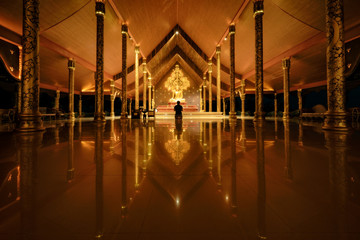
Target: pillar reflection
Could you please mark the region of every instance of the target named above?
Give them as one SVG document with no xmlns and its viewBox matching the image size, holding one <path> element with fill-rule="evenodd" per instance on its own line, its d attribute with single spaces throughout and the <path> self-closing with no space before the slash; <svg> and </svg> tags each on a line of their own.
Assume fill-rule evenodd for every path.
<svg viewBox="0 0 360 240">
<path fill-rule="evenodd" d="M 143 173 L 146 174 L 147 157 L 147 131 L 146 124 L 144 121 L 143 130 L 142 128 L 143 136 L 143 165 L 142 163 L 143 169 Z"/>
<path fill-rule="evenodd" d="M 302 120 L 300 120 L 298 126 L 298 133 L 299 131 L 298 136 L 298 145 L 302 147 L 303 145 L 303 129 Z"/>
<path fill-rule="evenodd" d="M 328 148 L 329 160 L 329 180 L 331 188 L 332 197 L 333 203 L 333 207 L 335 215 L 334 219 L 335 219 L 337 227 L 336 232 L 338 239 L 346 239 L 345 233 L 347 232 L 347 193 L 348 189 L 347 188 L 348 184 L 346 175 L 347 171 L 347 142 L 348 134 L 345 132 L 337 132 L 325 131 L 325 137 L 326 147 Z"/>
<path fill-rule="evenodd" d="M 121 177 L 121 216 L 125 218 L 127 211 L 127 178 L 126 180 L 127 174 L 127 146 L 126 142 L 127 138 L 126 136 L 127 130 L 127 119 L 121 119 L 121 127 L 122 143 L 121 166 L 122 170 Z"/>
<path fill-rule="evenodd" d="M 139 186 L 139 125 L 137 124 L 135 126 L 135 189 L 137 190 Z M 139 122 L 135 122 L 137 123 Z"/>
<path fill-rule="evenodd" d="M 114 149 L 116 141 L 115 126 L 115 122 L 114 118 L 111 118 L 110 123 L 110 154 L 113 155 L 114 153 Z"/>
<path fill-rule="evenodd" d="M 213 137 L 212 128 L 212 124 L 213 123 L 209 122 L 209 170 L 211 175 L 213 173 L 211 172 L 213 168 L 213 151 L 212 146 L 213 148 L 213 143 L 212 139 Z"/>
<path fill-rule="evenodd" d="M 240 143 L 241 141 L 242 150 L 245 151 L 246 149 L 246 131 L 245 122 L 246 124 L 244 117 L 241 121 L 242 126 L 241 128 Z"/>
<path fill-rule="evenodd" d="M 263 124 L 257 121 L 255 122 L 256 140 L 257 163 L 258 186 L 257 206 L 258 206 L 257 218 L 258 224 L 258 239 L 266 239 L 266 191 L 265 168 L 264 146 L 263 129 Z"/>
<path fill-rule="evenodd" d="M 230 142 L 231 146 L 231 207 L 232 215 L 237 218 L 237 197 L 236 192 L 237 188 L 236 179 L 236 134 L 235 129 L 236 125 L 236 121 L 235 119 L 229 119 L 231 138 Z"/>
<path fill-rule="evenodd" d="M 284 119 L 283 124 L 284 122 L 284 148 L 285 166 L 285 170 L 284 168 L 286 178 L 290 180 L 294 179 L 293 178 L 293 171 L 292 166 L 291 151 L 290 136 L 289 123 L 288 119 Z"/>
<path fill-rule="evenodd" d="M 220 188 L 222 184 L 221 181 L 222 181 L 221 174 L 221 169 L 222 151 L 222 146 L 221 129 L 221 121 L 217 122 L 217 168 L 218 182 L 217 184 L 219 188 Z"/>
<path fill-rule="evenodd" d="M 36 228 L 35 226 L 36 212 L 36 192 L 37 176 L 38 154 L 38 150 L 41 146 L 43 138 L 43 132 L 35 132 L 31 133 L 21 133 L 17 134 L 16 138 L 17 142 L 17 153 L 19 158 L 20 172 L 20 230 L 23 239 L 27 239 L 32 235 Z"/>
<path fill-rule="evenodd" d="M 73 180 L 74 176 L 74 170 L 75 172 L 74 165 L 74 126 L 75 124 L 73 120 L 70 120 L 68 123 L 68 161 L 67 178 L 67 182 L 69 182 L 69 183 Z"/>
</svg>

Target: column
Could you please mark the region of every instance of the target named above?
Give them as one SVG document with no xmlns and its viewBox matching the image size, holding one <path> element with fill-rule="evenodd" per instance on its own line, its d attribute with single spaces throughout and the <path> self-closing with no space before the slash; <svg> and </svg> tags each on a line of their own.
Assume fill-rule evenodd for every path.
<svg viewBox="0 0 360 240">
<path fill-rule="evenodd" d="M 226 113 L 226 110 L 225 97 L 223 99 L 223 114 L 225 117 Z"/>
<path fill-rule="evenodd" d="M 199 89 L 200 96 L 199 97 L 200 101 L 198 102 L 200 102 L 199 106 L 200 110 L 200 112 L 203 112 L 202 99 L 202 85 Z"/>
<path fill-rule="evenodd" d="M 206 75 L 204 72 L 203 79 L 203 88 L 204 86 L 203 95 L 203 109 L 205 113 L 206 111 Z"/>
<path fill-rule="evenodd" d="M 155 86 L 153 86 L 152 89 L 152 108 L 154 111 L 155 107 Z"/>
<path fill-rule="evenodd" d="M 302 115 L 302 89 L 299 89 L 297 90 L 298 102 L 299 118 L 301 119 Z"/>
<path fill-rule="evenodd" d="M 284 100 L 284 106 L 283 119 L 284 121 L 288 121 L 289 119 L 289 90 L 290 72 L 290 58 L 285 58 L 282 60 L 283 76 L 283 82 Z"/>
<path fill-rule="evenodd" d="M 220 59 L 221 47 L 219 46 L 216 47 L 217 61 L 217 112 L 221 112 L 221 57 Z"/>
<path fill-rule="evenodd" d="M 212 112 L 212 64 L 211 59 L 209 59 L 208 64 L 209 81 L 209 112 Z"/>
<path fill-rule="evenodd" d="M 79 118 L 82 117 L 82 95 L 80 91 L 79 98 L 79 111 L 78 109 L 79 113 Z"/>
<path fill-rule="evenodd" d="M 235 106 L 235 25 L 233 24 L 229 26 L 230 46 L 230 107 L 229 118 L 234 119 L 236 119 Z"/>
<path fill-rule="evenodd" d="M 94 122 L 100 122 L 105 121 L 104 104 L 104 27 L 105 5 L 105 0 L 96 0 L 96 5 L 95 10 L 97 21 L 97 35 L 96 50 L 97 48 L 96 55 L 96 63 L 95 84 L 95 107 Z"/>
<path fill-rule="evenodd" d="M 151 76 L 149 76 L 148 81 L 148 104 L 149 110 L 152 110 L 151 101 Z"/>
<path fill-rule="evenodd" d="M 69 120 L 73 121 L 75 120 L 74 105 L 74 79 L 75 63 L 75 59 L 74 61 L 71 57 L 68 61 L 69 77 Z"/>
<path fill-rule="evenodd" d="M 127 44 L 128 26 L 125 24 L 123 24 L 122 27 L 122 93 L 121 91 L 122 97 L 122 104 L 121 119 L 126 119 L 128 118 L 127 109 Z"/>
<path fill-rule="evenodd" d="M 241 82 L 241 89 L 240 96 L 242 104 L 242 106 L 241 117 L 245 117 L 245 101 L 246 97 L 245 88 L 245 79 L 242 79 Z"/>
<path fill-rule="evenodd" d="M 274 117 L 277 118 L 277 114 L 278 110 L 277 105 L 277 93 L 274 93 Z"/>
<path fill-rule="evenodd" d="M 146 104 L 147 99 L 146 95 L 147 91 L 147 79 L 146 62 L 146 58 L 144 58 L 143 61 L 143 109 L 147 109 Z"/>
<path fill-rule="evenodd" d="M 21 112 L 21 94 L 22 96 L 21 92 L 22 94 L 21 85 L 21 78 L 19 83 L 18 81 L 17 87 L 17 91 L 18 89 L 16 98 L 17 104 L 16 103 L 17 108 L 17 113 L 20 114 Z"/>
<path fill-rule="evenodd" d="M 111 110 L 110 117 L 114 118 L 115 117 L 114 106 L 114 102 L 116 97 L 115 92 L 115 84 L 114 80 L 110 80 L 110 90 L 111 106 Z"/>
<path fill-rule="evenodd" d="M 39 109 L 39 88 L 40 78 L 39 55 L 39 0 L 23 0 L 23 32 L 22 43 L 23 47 L 22 56 L 22 68 L 21 77 L 22 81 L 21 90 L 21 107 L 20 120 L 17 129 L 19 131 L 33 131 L 44 130 Z"/>
<path fill-rule="evenodd" d="M 345 79 L 344 75 L 345 67 L 345 55 L 344 32 L 344 19 L 343 0 L 326 0 L 326 20 L 327 42 L 327 49 L 326 53 L 327 61 L 327 95 L 328 109 L 325 115 L 323 129 L 345 131 L 350 129 L 346 120 L 347 116 L 345 105 Z"/>
<path fill-rule="evenodd" d="M 129 101 L 129 106 L 128 108 L 130 115 L 132 111 L 132 98 L 130 98 Z"/>
<path fill-rule="evenodd" d="M 135 112 L 138 112 L 139 110 L 139 55 L 139 46 L 135 46 Z"/>
<path fill-rule="evenodd" d="M 55 105 L 55 109 L 57 114 L 59 111 L 59 106 L 60 94 L 60 90 L 56 90 Z"/>
<path fill-rule="evenodd" d="M 264 119 L 263 106 L 263 17 L 264 11 L 263 4 L 263 0 L 254 0 L 254 7 L 255 29 L 255 73 L 256 77 L 255 84 L 255 112 L 254 121 L 262 120 Z"/>
</svg>

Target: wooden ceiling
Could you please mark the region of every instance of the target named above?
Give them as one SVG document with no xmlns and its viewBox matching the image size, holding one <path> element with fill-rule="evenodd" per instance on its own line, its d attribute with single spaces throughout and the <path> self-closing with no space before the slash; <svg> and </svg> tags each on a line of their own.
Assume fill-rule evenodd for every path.
<svg viewBox="0 0 360 240">
<path fill-rule="evenodd" d="M 136 44 L 140 45 L 141 57 L 152 56 L 148 63 L 148 69 L 155 79 L 164 75 L 173 67 L 175 62 L 180 63 L 183 70 L 197 82 L 201 83 L 201 74 L 207 72 L 207 57 L 213 57 L 217 45 L 221 43 L 221 61 L 222 65 L 221 80 L 223 82 L 222 95 L 228 94 L 230 58 L 229 43 L 226 39 L 229 23 L 236 22 L 235 47 L 235 59 L 236 83 L 238 87 L 241 78 L 247 79 L 247 89 L 254 89 L 254 25 L 252 0 L 229 0 L 225 1 L 213 0 L 107 0 L 105 22 L 105 79 L 106 83 L 121 71 L 122 62 L 121 55 L 121 24 L 125 22 L 129 27 L 128 51 L 127 66 L 133 65 L 135 61 L 134 49 Z M 282 90 L 282 79 L 281 58 L 292 56 L 290 81 L 292 89 L 305 87 L 317 82 L 324 82 L 326 75 L 325 53 L 326 49 L 325 26 L 325 0 L 304 0 L 300 1 L 278 0 L 264 0 L 264 90 L 277 91 Z M 76 60 L 75 83 L 75 90 L 85 92 L 94 90 L 94 74 L 96 62 L 96 29 L 95 0 L 40 0 L 40 62 L 42 86 L 52 86 L 53 88 L 66 89 L 68 84 L 67 58 L 72 57 Z M 22 0 L 0 0 L 0 36 L 19 44 L 22 31 Z M 360 16 L 358 12 L 360 2 L 356 0 L 344 0 L 345 12 L 345 37 L 347 41 L 360 36 Z M 129 95 L 133 94 L 135 75 L 132 71 L 127 78 Z M 214 60 L 212 76 L 217 77 L 216 65 Z M 121 79 L 117 79 L 116 86 L 121 89 Z M 177 27 L 181 30 L 179 34 L 174 34 Z M 165 43 L 156 48 L 165 38 Z M 214 94 L 217 89 L 213 86 Z M 14 35 L 9 37 L 9 32 Z"/>
</svg>

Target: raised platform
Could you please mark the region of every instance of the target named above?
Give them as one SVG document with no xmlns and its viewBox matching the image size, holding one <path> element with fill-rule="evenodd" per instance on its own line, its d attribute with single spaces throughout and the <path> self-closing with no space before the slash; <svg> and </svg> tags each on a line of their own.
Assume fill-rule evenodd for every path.
<svg viewBox="0 0 360 240">
<path fill-rule="evenodd" d="M 160 105 L 156 108 L 158 112 L 156 113 L 174 113 L 174 105 L 175 107 L 176 103 L 170 103 L 167 105 Z M 182 103 L 183 110 L 184 114 L 186 112 L 198 112 L 198 107 L 195 105 L 187 105 L 186 103 Z"/>
<path fill-rule="evenodd" d="M 207 119 L 212 118 L 223 118 L 224 116 L 222 112 L 183 112 L 183 117 L 184 119 L 199 118 L 203 118 Z M 159 118 L 168 119 L 175 118 L 175 114 L 173 110 L 170 114 L 170 112 L 158 112 L 155 114 L 155 118 Z"/>
</svg>

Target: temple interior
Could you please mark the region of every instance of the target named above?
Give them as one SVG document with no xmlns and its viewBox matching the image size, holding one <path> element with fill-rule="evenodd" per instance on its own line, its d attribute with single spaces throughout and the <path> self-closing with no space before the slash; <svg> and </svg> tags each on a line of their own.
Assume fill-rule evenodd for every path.
<svg viewBox="0 0 360 240">
<path fill-rule="evenodd" d="M 360 152 L 356 150 L 360 142 L 360 2 L 356 0 L 228 0 L 224 1 L 204 0 L 0 0 L 0 240 L 80 239 L 275 239 L 293 240 L 308 239 L 345 240 L 360 239 Z M 175 106 L 179 104 L 183 111 L 175 116 Z"/>
</svg>

